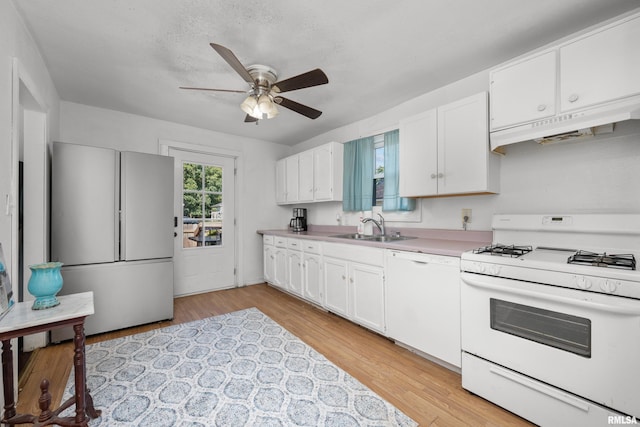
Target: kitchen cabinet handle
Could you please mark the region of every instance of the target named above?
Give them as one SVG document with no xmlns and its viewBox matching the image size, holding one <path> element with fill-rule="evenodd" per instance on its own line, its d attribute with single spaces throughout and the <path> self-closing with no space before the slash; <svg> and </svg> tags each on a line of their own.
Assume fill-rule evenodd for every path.
<svg viewBox="0 0 640 427">
<path fill-rule="evenodd" d="M 351 278 L 349 279 L 350 283 L 353 283 L 354 282 L 353 278 Z"/>
<path fill-rule="evenodd" d="M 436 177 L 436 174 L 434 173 L 433 173 L 429 176 L 433 179 L 437 178 Z"/>
<path fill-rule="evenodd" d="M 568 99 L 570 103 L 576 102 L 579 98 L 580 97 L 576 94 L 571 94 L 573 95 L 570 95 Z"/>
<path fill-rule="evenodd" d="M 342 275 L 342 279 L 345 280 L 346 279 L 345 275 Z"/>
<path fill-rule="evenodd" d="M 537 110 L 540 112 L 544 111 L 546 109 L 546 105 L 544 104 L 540 104 L 539 106 L 538 104 Z"/>
<path fill-rule="evenodd" d="M 439 173 L 438 174 L 438 178 L 443 178 L 444 174 L 441 172 Z"/>
</svg>

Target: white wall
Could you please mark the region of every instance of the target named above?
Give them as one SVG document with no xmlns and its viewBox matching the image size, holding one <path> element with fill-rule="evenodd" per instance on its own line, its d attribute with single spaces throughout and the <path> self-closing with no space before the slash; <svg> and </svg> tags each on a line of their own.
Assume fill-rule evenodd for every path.
<svg viewBox="0 0 640 427">
<path fill-rule="evenodd" d="M 542 146 L 533 142 L 527 142 L 506 146 L 507 154 L 501 158 L 500 194 L 419 199 L 422 210 L 422 221 L 418 223 L 394 223 L 390 226 L 461 229 L 461 208 L 473 209 L 470 230 L 489 230 L 492 214 L 499 213 L 640 212 L 640 120 L 618 123 L 613 134 L 599 136 L 589 140 Z M 397 128 L 400 119 L 482 91 L 488 91 L 489 74 L 486 70 L 409 101 L 375 116 L 331 131 L 303 142 L 293 147 L 293 152 L 299 152 L 332 141 L 343 142 Z M 302 205 L 308 208 L 309 224 L 336 225 L 336 213 L 342 213 L 341 202 Z M 356 225 L 360 214 L 346 214 L 342 216 L 346 225 Z"/>
<path fill-rule="evenodd" d="M 32 39 L 11 1 L 1 1 L 0 6 L 0 100 L 0 169 L 0 240 L 3 246 L 7 263 L 10 267 L 12 263 L 11 244 L 11 218 L 5 214 L 5 205 L 6 195 L 12 193 L 12 175 L 13 169 L 11 148 L 13 107 L 12 103 L 13 65 L 14 58 L 18 58 L 21 72 L 28 76 L 36 88 L 29 88 L 36 90 L 47 107 L 48 123 L 48 140 L 54 139 L 58 132 L 58 95 L 36 45 Z"/>
<path fill-rule="evenodd" d="M 159 153 L 159 140 L 169 140 L 242 152 L 242 169 L 238 170 L 241 186 L 238 190 L 241 200 L 238 215 L 239 246 L 241 273 L 241 285 L 262 282 L 262 240 L 255 230 L 280 227 L 288 215 L 290 208 L 275 206 L 275 161 L 289 153 L 289 147 L 264 141 L 240 137 L 135 115 L 68 102 L 61 102 L 60 111 L 60 141 L 115 149 L 153 153 Z"/>
</svg>

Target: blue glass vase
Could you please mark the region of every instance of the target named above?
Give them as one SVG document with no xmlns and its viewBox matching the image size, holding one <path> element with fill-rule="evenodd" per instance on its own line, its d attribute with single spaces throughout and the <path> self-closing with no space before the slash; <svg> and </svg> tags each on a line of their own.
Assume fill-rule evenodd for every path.
<svg viewBox="0 0 640 427">
<path fill-rule="evenodd" d="M 61 304 L 55 296 L 62 288 L 63 284 L 63 280 L 60 269 L 63 263 L 57 262 L 48 262 L 29 266 L 32 273 L 28 283 L 28 291 L 36 298 L 31 309 L 37 310 L 50 308 Z"/>
</svg>

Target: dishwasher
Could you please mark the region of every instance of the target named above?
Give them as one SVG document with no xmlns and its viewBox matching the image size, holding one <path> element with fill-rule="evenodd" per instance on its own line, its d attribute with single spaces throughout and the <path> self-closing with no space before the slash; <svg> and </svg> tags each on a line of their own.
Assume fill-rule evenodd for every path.
<svg viewBox="0 0 640 427">
<path fill-rule="evenodd" d="M 386 269 L 386 290 L 387 302 L 386 311 L 387 335 L 398 343 L 425 354 L 430 359 L 439 363 L 443 361 L 445 366 L 452 365 L 458 369 L 461 365 L 460 325 L 460 259 L 456 257 L 400 251 L 387 250 L 385 255 Z"/>
</svg>

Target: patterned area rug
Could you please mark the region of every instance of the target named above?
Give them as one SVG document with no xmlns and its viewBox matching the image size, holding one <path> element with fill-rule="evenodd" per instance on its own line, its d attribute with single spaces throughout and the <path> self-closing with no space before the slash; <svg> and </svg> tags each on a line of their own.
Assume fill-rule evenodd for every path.
<svg viewBox="0 0 640 427">
<path fill-rule="evenodd" d="M 234 426 L 416 426 L 416 423 L 257 309 L 252 308 L 241 311 L 86 346 L 87 380 L 96 409 L 102 409 L 102 416 L 90 422 L 90 426 Z M 73 372 L 65 390 L 65 398 L 73 394 Z"/>
</svg>

